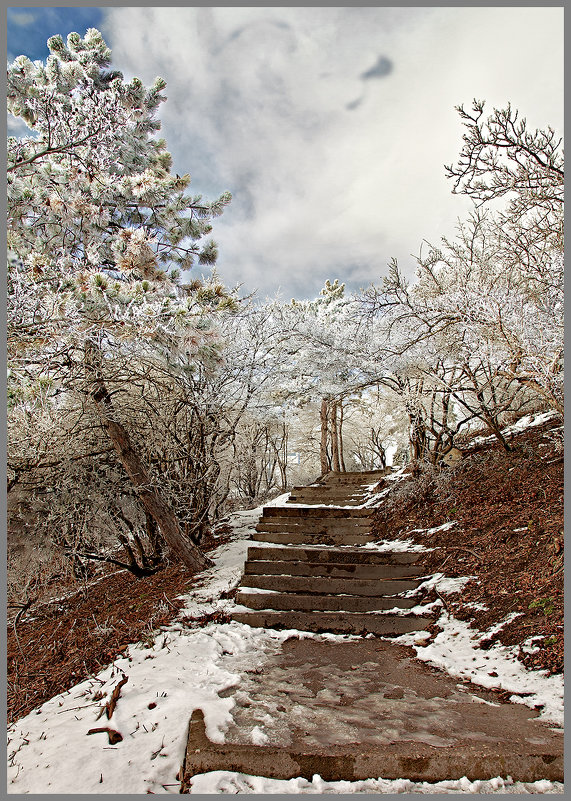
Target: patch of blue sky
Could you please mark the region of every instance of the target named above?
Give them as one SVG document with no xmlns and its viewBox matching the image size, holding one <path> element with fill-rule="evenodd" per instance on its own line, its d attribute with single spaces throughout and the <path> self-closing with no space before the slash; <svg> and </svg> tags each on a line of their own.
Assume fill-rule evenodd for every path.
<svg viewBox="0 0 571 801">
<path fill-rule="evenodd" d="M 60 34 L 65 42 L 69 32 L 76 32 L 83 36 L 88 28 L 93 27 L 100 29 L 105 9 L 96 7 L 7 7 L 7 49 L 8 61 L 12 61 L 19 55 L 25 55 L 32 60 L 45 60 L 48 56 L 47 40 L 52 36 Z"/>
</svg>

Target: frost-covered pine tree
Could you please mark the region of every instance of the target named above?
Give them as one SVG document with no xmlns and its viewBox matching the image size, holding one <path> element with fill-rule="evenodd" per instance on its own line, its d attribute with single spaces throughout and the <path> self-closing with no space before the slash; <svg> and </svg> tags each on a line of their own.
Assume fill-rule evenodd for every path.
<svg viewBox="0 0 571 801">
<path fill-rule="evenodd" d="M 180 272 L 196 263 L 210 265 L 216 261 L 216 244 L 208 238 L 212 218 L 220 214 L 231 197 L 226 193 L 211 204 L 187 193 L 190 177 L 170 173 L 172 159 L 163 140 L 153 137 L 161 126 L 155 115 L 166 83 L 160 77 L 147 89 L 137 77 L 126 83 L 121 73 L 109 69 L 111 53 L 98 30 L 89 29 L 84 38 L 71 32 L 66 45 L 58 35 L 48 40 L 50 55 L 45 64 L 20 56 L 8 67 L 7 89 L 9 113 L 22 119 L 32 131 L 26 138 L 8 138 L 8 333 L 9 389 L 13 402 L 26 401 L 26 393 L 40 381 L 56 394 L 71 388 L 83 392 L 99 416 L 147 512 L 154 518 L 169 546 L 193 569 L 204 567 L 209 561 L 185 538 L 171 509 L 165 504 L 116 414 L 105 382 L 106 368 L 115 358 L 152 353 L 172 362 L 179 358 L 217 357 L 218 344 L 207 312 L 233 302 L 227 296 L 178 287 Z"/>
</svg>

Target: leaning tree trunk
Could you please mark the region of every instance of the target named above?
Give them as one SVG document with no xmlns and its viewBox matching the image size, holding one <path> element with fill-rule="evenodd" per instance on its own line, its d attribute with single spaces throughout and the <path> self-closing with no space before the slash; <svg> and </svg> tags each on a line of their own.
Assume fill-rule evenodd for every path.
<svg viewBox="0 0 571 801">
<path fill-rule="evenodd" d="M 131 444 L 128 432 L 116 419 L 111 397 L 102 379 L 101 370 L 102 353 L 98 344 L 91 340 L 86 343 L 86 367 L 92 382 L 91 395 L 103 424 L 124 468 L 129 476 L 146 512 L 157 524 L 166 543 L 185 565 L 195 572 L 205 569 L 213 564 L 211 560 L 203 554 L 190 541 L 185 538 L 174 512 L 163 500 L 155 489 L 151 478 L 140 457 Z"/>
</svg>

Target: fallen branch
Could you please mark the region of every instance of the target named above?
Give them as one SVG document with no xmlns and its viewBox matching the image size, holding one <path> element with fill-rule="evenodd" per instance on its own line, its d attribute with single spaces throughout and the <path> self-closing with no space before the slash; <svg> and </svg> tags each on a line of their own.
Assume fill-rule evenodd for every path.
<svg viewBox="0 0 571 801">
<path fill-rule="evenodd" d="M 169 600 L 166 595 L 167 594 L 163 592 L 163 595 L 167 604 L 171 606 L 174 610 L 178 612 L 179 611 L 178 607 L 177 607 L 173 604 Z"/>
<path fill-rule="evenodd" d="M 106 704 L 105 709 L 108 720 L 111 718 L 114 711 L 121 692 L 121 687 L 128 681 L 128 677 L 124 676 L 119 682 L 115 688 L 108 703 Z"/>
<path fill-rule="evenodd" d="M 108 727 L 95 727 L 97 728 L 90 729 L 87 733 L 87 735 L 91 735 L 97 733 L 104 733 L 104 732 L 108 734 L 108 740 L 110 745 L 115 745 L 123 740 L 123 736 L 117 731 Z"/>
</svg>

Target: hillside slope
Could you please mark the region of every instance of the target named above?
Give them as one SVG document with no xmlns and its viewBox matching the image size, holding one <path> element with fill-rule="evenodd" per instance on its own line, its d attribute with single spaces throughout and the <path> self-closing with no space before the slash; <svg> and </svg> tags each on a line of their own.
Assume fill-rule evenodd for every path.
<svg viewBox="0 0 571 801">
<path fill-rule="evenodd" d="M 543 415 L 513 427 L 510 444 L 513 450 L 508 454 L 486 436 L 463 444 L 464 458 L 453 468 L 434 469 L 409 466 L 400 481 L 394 482 L 376 516 L 375 531 L 385 540 L 411 540 L 432 550 L 422 557 L 427 573 L 441 573 L 448 577 L 472 577 L 459 592 L 440 596 L 450 614 L 482 631 L 497 629 L 486 638 L 483 648 L 497 641 L 506 646 L 519 646 L 518 659 L 528 667 L 544 669 L 551 673 L 563 673 L 563 603 L 564 599 L 563 536 L 563 426 L 559 417 Z"/>
</svg>

